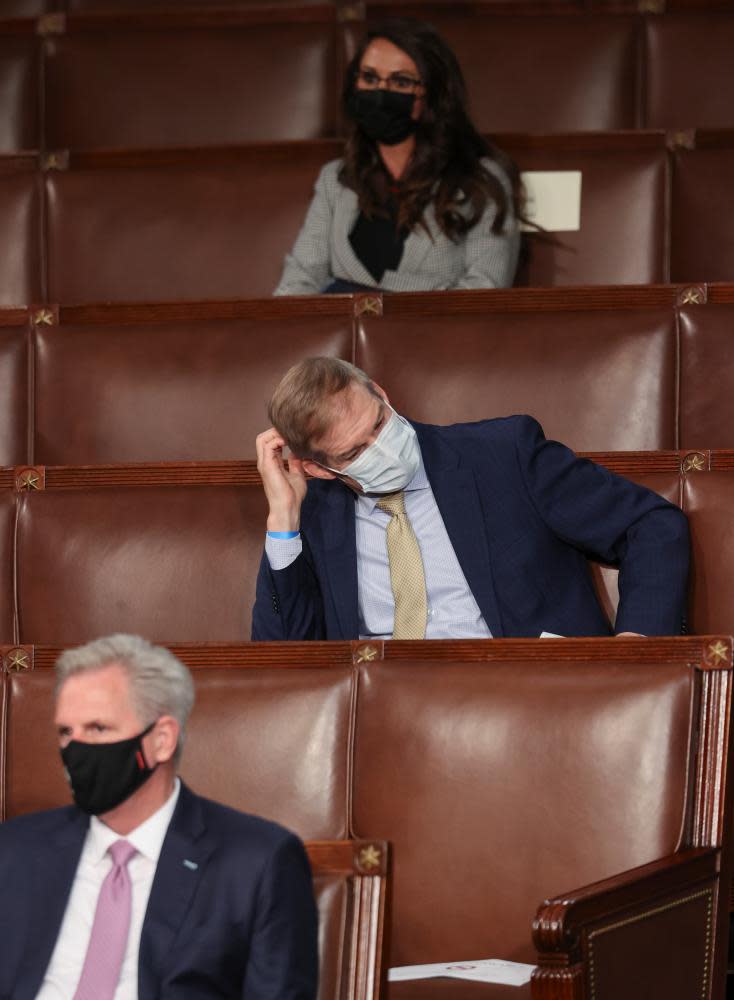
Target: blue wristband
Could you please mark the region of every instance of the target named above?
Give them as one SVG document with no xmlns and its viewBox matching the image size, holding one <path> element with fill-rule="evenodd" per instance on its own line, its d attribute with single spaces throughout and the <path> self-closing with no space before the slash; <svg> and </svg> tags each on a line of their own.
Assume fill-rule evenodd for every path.
<svg viewBox="0 0 734 1000">
<path fill-rule="evenodd" d="M 268 530 L 267 534 L 270 538 L 287 540 L 299 537 L 300 531 L 272 531 Z"/>
</svg>

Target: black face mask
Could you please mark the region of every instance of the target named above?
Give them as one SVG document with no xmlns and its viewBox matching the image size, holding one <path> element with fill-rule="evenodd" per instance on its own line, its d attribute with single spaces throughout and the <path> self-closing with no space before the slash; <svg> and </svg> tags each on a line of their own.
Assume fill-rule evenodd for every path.
<svg viewBox="0 0 734 1000">
<path fill-rule="evenodd" d="M 89 743 L 73 740 L 60 751 L 76 805 L 85 812 L 94 815 L 103 814 L 115 808 L 126 800 L 145 783 L 157 766 L 149 768 L 143 755 L 142 740 L 155 726 L 155 721 L 142 732 L 132 738 L 111 743 Z"/>
<path fill-rule="evenodd" d="M 355 89 L 348 101 L 348 111 L 351 117 L 370 139 L 385 145 L 395 145 L 403 141 L 415 131 L 418 122 L 411 117 L 416 95 L 389 91 L 384 89 L 364 90 Z"/>
</svg>

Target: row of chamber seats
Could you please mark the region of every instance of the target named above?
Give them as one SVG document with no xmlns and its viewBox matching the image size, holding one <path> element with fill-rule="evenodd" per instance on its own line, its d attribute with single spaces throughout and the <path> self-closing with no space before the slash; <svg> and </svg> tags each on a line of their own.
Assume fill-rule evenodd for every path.
<svg viewBox="0 0 734 1000">
<path fill-rule="evenodd" d="M 28 149 L 193 146 L 326 137 L 343 133 L 340 93 L 343 71 L 368 20 L 392 13 L 429 17 L 456 52 L 466 77 L 474 120 L 482 131 L 530 132 L 631 129 L 734 128 L 734 83 L 729 65 L 734 41 L 734 14 L 731 10 L 705 11 L 687 10 L 656 14 L 575 11 L 571 6 L 547 12 L 532 2 L 497 11 L 489 4 L 455 2 L 448 4 L 287 5 L 241 6 L 207 14 L 207 10 L 51 13 L 36 21 L 0 23 L 0 152 Z"/>
<path fill-rule="evenodd" d="M 729 730 L 718 714 L 732 692 L 731 640 L 710 637 L 623 642 L 617 640 L 359 643 L 173 647 L 195 670 L 197 697 L 183 759 L 182 776 L 199 793 L 282 822 L 310 841 L 355 837 L 370 848 L 358 858 L 357 871 L 371 875 L 380 864 L 384 840 L 391 842 L 391 917 L 386 926 L 387 965 L 404 965 L 485 956 L 538 964 L 558 987 L 559 968 L 585 983 L 590 997 L 681 1000 L 718 995 L 725 963 L 727 897 L 722 884 L 730 865 L 730 845 L 722 839 L 722 821 L 729 811 L 731 781 L 726 769 Z M 10 667 L 1 686 L 0 818 L 68 802 L 52 720 L 52 672 L 45 669 L 58 649 L 0 649 Z M 322 1000 L 352 997 L 334 989 L 336 952 L 344 948 L 344 906 L 316 876 L 322 914 Z M 380 996 L 458 999 L 466 995 L 459 983 L 422 983 L 419 994 L 394 984 Z M 510 991 L 475 985 L 469 996 L 505 1000 Z M 519 1000 L 531 996 L 527 985 L 511 992 Z"/>
<path fill-rule="evenodd" d="M 321 164 L 339 155 L 340 145 L 332 141 L 211 150 L 8 157 L 0 161 L 0 227 L 7 244 L 0 263 L 0 306 L 40 302 L 164 301 L 271 296 L 302 222 Z M 579 222 L 557 223 L 577 228 L 556 232 L 527 232 L 516 285 L 542 286 L 734 280 L 734 214 L 728 192 L 734 171 L 734 132 L 687 136 L 683 147 L 661 132 L 626 135 L 515 137 L 505 144 L 524 172 L 577 172 L 581 179 Z"/>
<path fill-rule="evenodd" d="M 418 421 L 443 424 L 531 412 L 549 435 L 580 451 L 734 448 L 734 376 L 726 363 L 734 320 L 734 286 L 723 285 L 539 292 L 527 290 L 252 301 L 183 305 L 87 307 L 0 312 L 0 466 L 254 459 L 256 435 L 266 427 L 268 399 L 285 370 L 306 356 L 330 355 L 354 362 L 385 388 L 396 408 Z"/>
<path fill-rule="evenodd" d="M 264 494 L 253 463 L 185 464 L 175 466 L 37 467 L 0 470 L 0 643 L 72 644 L 115 631 L 137 632 L 163 642 L 235 642 L 249 639 L 256 578 L 263 547 L 267 509 Z M 679 504 L 688 516 L 692 537 L 693 567 L 690 584 L 688 628 L 691 633 L 734 631 L 734 584 L 731 573 L 734 551 L 731 512 L 734 507 L 734 459 L 732 451 L 595 454 L 595 459 Z M 617 600 L 616 569 L 591 564 L 601 602 L 613 623 Z"/>
</svg>

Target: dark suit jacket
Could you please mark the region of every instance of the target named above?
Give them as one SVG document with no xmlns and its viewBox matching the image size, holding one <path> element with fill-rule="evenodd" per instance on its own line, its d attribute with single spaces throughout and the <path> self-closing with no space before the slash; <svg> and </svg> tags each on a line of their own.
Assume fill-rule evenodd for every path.
<svg viewBox="0 0 734 1000">
<path fill-rule="evenodd" d="M 640 632 L 647 635 L 678 634 L 684 631 L 689 548 L 687 520 L 680 510 L 656 494 L 577 456 L 562 444 L 546 440 L 539 424 L 531 417 L 519 416 L 446 427 L 415 424 L 425 468 L 442 518 L 470 588 L 494 637 L 536 637 L 543 631 L 569 636 L 610 634 L 610 627 L 595 595 L 586 556 L 619 566 L 620 600 L 615 630 Z M 303 553 L 289 568 L 273 572 L 264 555 L 258 578 L 252 637 L 259 640 L 358 639 L 358 597 L 354 494 L 337 481 L 312 480 L 302 510 Z"/>
<path fill-rule="evenodd" d="M 238 998 L 245 1000 L 314 1000 L 317 988 L 317 924 L 310 869 L 299 838 L 273 823 L 229 809 L 198 796 L 182 785 L 177 805 L 161 851 L 142 931 L 139 958 L 139 1000 L 196 1000 Z M 88 827 L 89 818 L 74 806 L 19 817 L 0 826 L 0 1000 L 33 1000 L 41 984 L 57 938 Z"/>
</svg>

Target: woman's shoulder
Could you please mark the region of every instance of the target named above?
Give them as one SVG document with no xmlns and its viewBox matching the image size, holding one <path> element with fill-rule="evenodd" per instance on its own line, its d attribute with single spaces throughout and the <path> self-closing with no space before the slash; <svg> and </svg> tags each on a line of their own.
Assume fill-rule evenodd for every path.
<svg viewBox="0 0 734 1000">
<path fill-rule="evenodd" d="M 480 161 L 481 165 L 488 171 L 497 177 L 505 186 L 509 190 L 511 190 L 511 182 L 507 172 L 500 162 L 492 156 L 483 156 Z"/>
<path fill-rule="evenodd" d="M 317 183 L 328 188 L 333 188 L 340 184 L 339 179 L 339 174 L 343 166 L 344 162 L 342 158 L 337 158 L 326 163 L 321 167 L 318 178 Z"/>
</svg>

